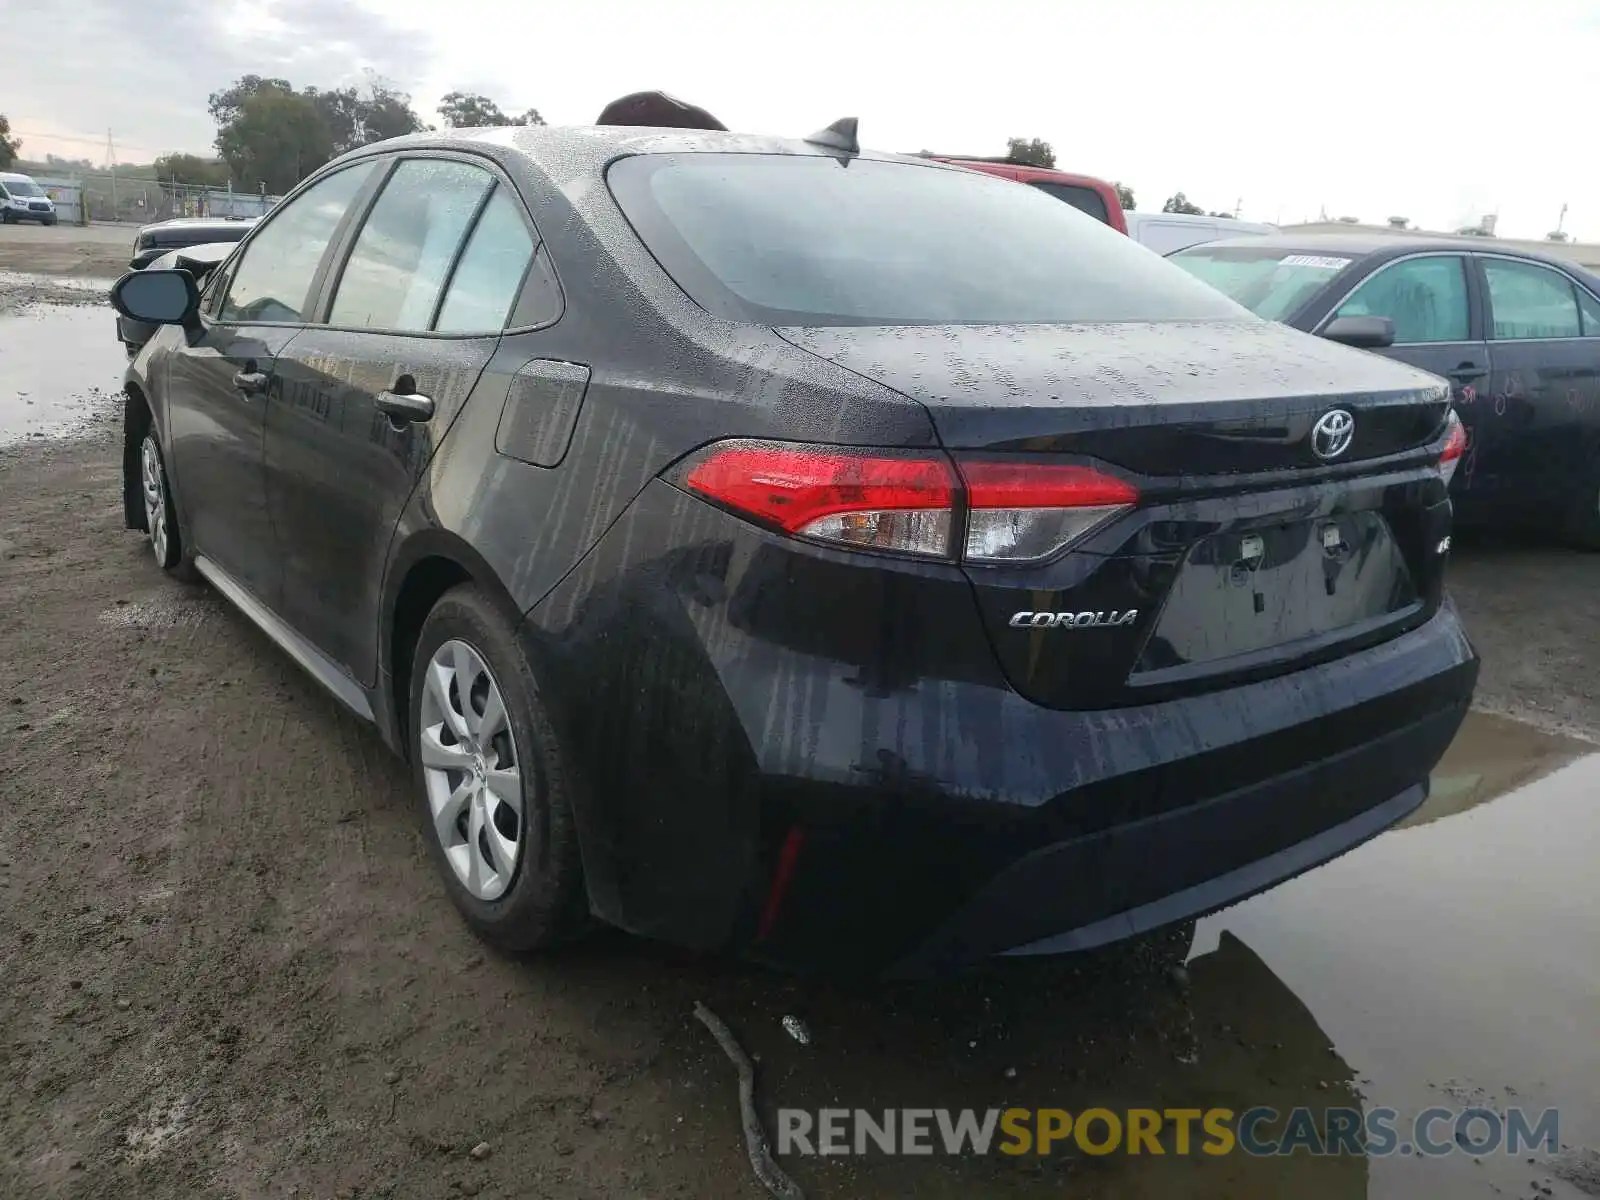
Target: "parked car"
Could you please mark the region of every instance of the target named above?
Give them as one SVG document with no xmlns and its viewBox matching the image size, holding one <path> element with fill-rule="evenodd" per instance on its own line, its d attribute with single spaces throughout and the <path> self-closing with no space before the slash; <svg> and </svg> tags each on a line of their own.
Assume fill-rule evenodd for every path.
<svg viewBox="0 0 1600 1200">
<path fill-rule="evenodd" d="M 0 172 L 0 223 L 9 224 L 26 220 L 37 221 L 43 225 L 52 226 L 58 222 L 53 199 L 28 175 L 16 173 Z"/>
<path fill-rule="evenodd" d="M 1171 256 L 1175 262 L 1262 316 L 1421 367 L 1453 381 L 1455 406 L 1467 430 L 1468 450 L 1451 486 L 1459 518 L 1467 524 L 1557 529 L 1584 546 L 1600 550 L 1600 278 L 1563 259 L 1472 239 L 1346 234 L 1280 236 L 1209 243 Z"/>
<path fill-rule="evenodd" d="M 143 269 L 171 250 L 211 243 L 237 243 L 254 225 L 259 218 L 173 218 L 143 226 L 136 233 L 132 258 L 129 263 L 131 269 Z"/>
<path fill-rule="evenodd" d="M 129 272 L 112 294 L 122 315 L 167 324 L 126 372 L 124 513 L 166 571 L 206 578 L 412 766 L 419 815 L 450 899 L 482 938 L 511 951 L 553 946 L 594 916 L 642 935 L 787 965 L 909 974 L 1104 943 L 1220 906 L 1344 852 L 1416 809 L 1471 700 L 1479 662 L 1443 589 L 1458 434 L 1441 379 L 1262 320 L 1125 237 L 1028 187 L 913 157 L 862 152 L 843 121 L 804 141 L 695 130 L 534 127 L 425 134 L 357 149 L 316 172 L 261 222 L 202 289 L 186 271 Z"/>
<path fill-rule="evenodd" d="M 942 155 L 925 156 L 939 161 L 1026 184 L 1067 203 L 1119 231 L 1127 234 L 1128 228 L 1120 199 L 1114 185 L 1096 178 L 1023 163 L 1008 157 L 985 157 Z"/>
<path fill-rule="evenodd" d="M 132 264 L 135 269 L 182 270 L 187 272 L 202 285 L 210 273 L 236 249 L 237 241 L 227 241 L 189 246 L 182 249 L 169 250 L 146 262 Z M 135 320 L 119 313 L 116 319 L 118 340 L 123 343 L 129 358 L 133 358 L 159 329 L 159 325 Z"/>
<path fill-rule="evenodd" d="M 1229 238 L 1270 235 L 1280 232 L 1276 226 L 1202 214 L 1125 212 L 1129 236 L 1156 253 L 1166 255 L 1193 245 Z"/>
</svg>

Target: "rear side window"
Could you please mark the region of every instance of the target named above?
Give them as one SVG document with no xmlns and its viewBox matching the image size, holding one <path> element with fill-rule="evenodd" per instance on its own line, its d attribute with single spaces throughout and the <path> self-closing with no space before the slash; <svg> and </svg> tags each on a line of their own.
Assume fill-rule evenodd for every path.
<svg viewBox="0 0 1600 1200">
<path fill-rule="evenodd" d="M 495 181 L 485 169 L 449 160 L 406 160 L 393 171 L 365 221 L 339 281 L 328 322 L 333 326 L 411 332 L 428 331 L 462 241 Z"/>
<path fill-rule="evenodd" d="M 312 280 L 339 223 L 374 169 L 371 161 L 346 168 L 325 177 L 285 204 L 259 231 L 244 251 L 219 314 L 222 321 L 302 322 Z"/>
<path fill-rule="evenodd" d="M 1394 322 L 1396 344 L 1466 341 L 1470 333 L 1464 259 L 1459 256 L 1430 256 L 1405 260 L 1381 268 L 1358 287 L 1333 315 L 1338 316 L 1366 315 L 1388 317 Z"/>
<path fill-rule="evenodd" d="M 1094 189 L 1051 181 L 1030 181 L 1030 186 L 1067 203 L 1079 210 L 1101 222 L 1109 222 L 1109 213 L 1103 197 Z"/>
<path fill-rule="evenodd" d="M 1493 337 L 1502 340 L 1561 338 L 1581 336 L 1581 324 L 1574 287 L 1567 277 L 1553 270 L 1534 264 L 1486 257 L 1483 261 L 1493 319 Z"/>
<path fill-rule="evenodd" d="M 704 309 L 730 319 L 781 325 L 877 325 L 1108 322 L 1242 318 L 1244 310 L 1116 231 L 1039 190 L 979 173 L 906 163 L 824 156 L 703 153 L 644 155 L 621 159 L 607 172 L 610 187 L 638 234 L 678 285 Z"/>
<path fill-rule="evenodd" d="M 534 241 L 515 201 L 504 187 L 498 187 L 480 216 L 450 280 L 436 326 L 439 332 L 491 332 L 505 328 L 533 255 Z"/>
</svg>

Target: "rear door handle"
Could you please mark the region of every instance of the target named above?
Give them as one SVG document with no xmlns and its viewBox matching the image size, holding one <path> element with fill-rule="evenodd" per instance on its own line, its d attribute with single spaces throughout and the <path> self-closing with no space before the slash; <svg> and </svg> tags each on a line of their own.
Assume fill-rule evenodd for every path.
<svg viewBox="0 0 1600 1200">
<path fill-rule="evenodd" d="M 385 390 L 377 393 L 375 398 L 377 407 L 395 420 L 405 422 L 427 421 L 434 415 L 435 405 L 433 399 L 419 392 L 401 393 Z"/>
<path fill-rule="evenodd" d="M 266 373 L 259 371 L 238 371 L 233 376 L 232 382 L 236 388 L 247 395 L 264 393 L 267 389 L 269 377 Z"/>
<path fill-rule="evenodd" d="M 1486 369 L 1471 362 L 1463 362 L 1447 373 L 1451 379 L 1460 381 L 1474 378 L 1487 373 Z"/>
</svg>

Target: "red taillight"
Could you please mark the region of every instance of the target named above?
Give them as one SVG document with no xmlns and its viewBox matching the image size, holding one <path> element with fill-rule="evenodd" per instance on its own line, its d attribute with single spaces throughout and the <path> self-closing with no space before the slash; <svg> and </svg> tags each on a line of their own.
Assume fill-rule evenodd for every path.
<svg viewBox="0 0 1600 1200">
<path fill-rule="evenodd" d="M 753 442 L 729 442 L 713 448 L 688 471 L 683 482 L 689 488 L 730 508 L 794 534 L 861 547 L 928 556 L 949 556 L 956 484 L 947 462 L 941 458 L 899 456 L 830 447 L 804 447 Z"/>
<path fill-rule="evenodd" d="M 966 535 L 961 557 L 973 562 L 1016 563 L 1046 559 L 1138 501 L 1137 489 L 1119 478 L 1079 465 L 962 459 L 954 468 L 943 456 L 747 441 L 729 441 L 704 451 L 676 476 L 686 488 L 746 516 L 795 535 L 853 547 L 948 559 L 955 557 L 954 535 L 965 507 Z"/>
<path fill-rule="evenodd" d="M 964 558 L 980 562 L 1028 562 L 1050 557 L 1138 501 L 1138 490 L 1126 481 L 1083 465 L 986 461 L 961 461 L 958 467 L 966 483 L 969 508 Z"/>
<path fill-rule="evenodd" d="M 1440 471 L 1447 486 L 1467 448 L 1467 432 L 1458 415 L 1452 410 L 1449 415 L 1447 424 L 1448 430 L 1446 441 L 1440 457 Z"/>
</svg>

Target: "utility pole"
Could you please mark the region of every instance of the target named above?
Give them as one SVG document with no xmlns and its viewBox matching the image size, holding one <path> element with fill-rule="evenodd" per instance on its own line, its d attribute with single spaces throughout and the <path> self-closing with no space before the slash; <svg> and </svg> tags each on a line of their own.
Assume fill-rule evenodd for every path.
<svg viewBox="0 0 1600 1200">
<path fill-rule="evenodd" d="M 1242 196 L 1237 199 L 1235 209 L 1233 214 L 1235 219 L 1239 217 L 1242 210 Z"/>
</svg>

